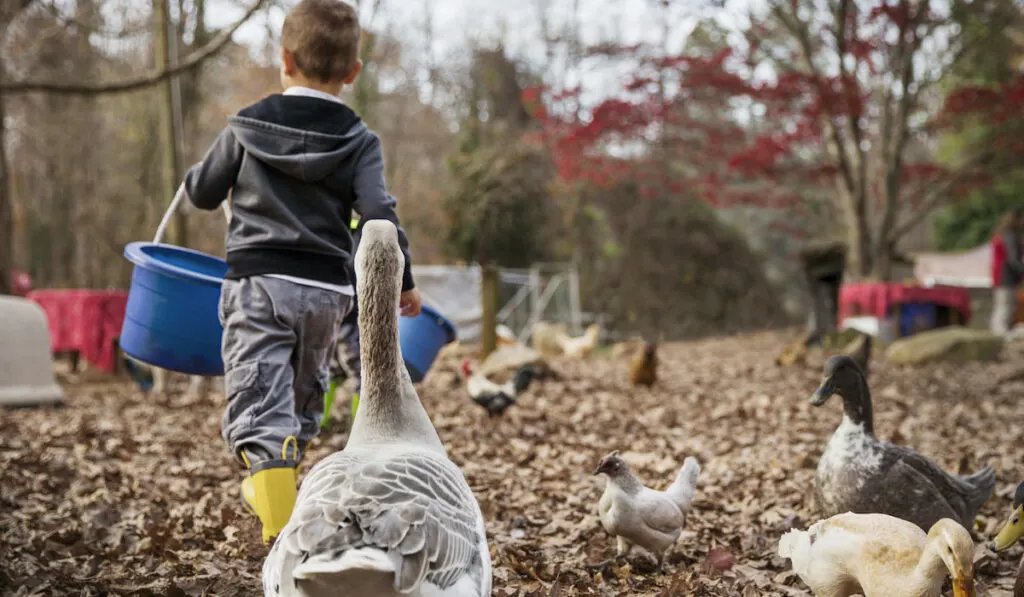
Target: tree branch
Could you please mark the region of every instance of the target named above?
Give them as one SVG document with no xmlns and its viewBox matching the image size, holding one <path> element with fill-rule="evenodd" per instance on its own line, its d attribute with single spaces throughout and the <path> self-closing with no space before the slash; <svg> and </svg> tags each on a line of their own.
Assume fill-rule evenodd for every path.
<svg viewBox="0 0 1024 597">
<path fill-rule="evenodd" d="M 35 0 L 9 0 L 0 4 L 0 24 L 5 26 L 22 12 L 28 8 Z"/>
<path fill-rule="evenodd" d="M 806 25 L 795 14 L 791 16 L 786 13 L 777 5 L 772 9 L 780 21 L 796 38 L 800 46 L 808 69 L 819 88 L 819 93 L 823 95 L 821 75 L 813 60 L 814 52 Z M 844 182 L 850 191 L 854 191 L 854 181 L 850 161 L 844 141 L 839 130 L 832 118 L 832 114 L 826 114 L 825 122 L 832 135 L 836 148 Z"/>
<path fill-rule="evenodd" d="M 835 121 L 832 114 L 826 111 L 823 119 L 826 127 L 829 132 L 836 149 L 840 172 L 846 193 L 840 193 L 841 200 L 845 199 L 845 206 L 851 217 L 860 219 L 863 213 L 859 208 L 857 184 L 854 175 L 854 169 L 840 128 Z M 781 23 L 796 39 L 800 46 L 806 65 L 818 88 L 819 95 L 824 98 L 824 91 L 821 73 L 814 61 L 814 52 L 807 24 L 798 17 L 795 12 L 791 15 L 786 13 L 778 3 L 771 9 Z M 871 242 L 866 237 L 863 242 Z M 824 106 L 824 110 L 828 110 L 828 106 Z"/>
<path fill-rule="evenodd" d="M 76 28 L 87 34 L 93 34 L 108 38 L 117 39 L 123 39 L 147 33 L 151 30 L 148 25 L 141 25 L 127 29 L 114 31 L 93 23 L 87 23 L 75 17 L 66 16 L 62 14 L 59 7 L 51 3 L 41 3 L 40 6 L 53 17 L 63 29 L 70 26 Z"/>
<path fill-rule="evenodd" d="M 885 157 L 885 191 L 883 213 L 876 250 L 880 252 L 886 250 L 886 244 L 890 242 L 889 233 L 895 223 L 902 178 L 904 152 L 909 139 L 909 121 L 911 108 L 915 103 L 920 90 L 910 91 L 914 76 L 914 58 L 921 46 L 923 39 L 915 34 L 917 23 L 916 21 L 900 27 L 898 49 L 901 96 L 896 107 L 895 123 L 889 122 L 890 128 L 894 123 L 896 128 L 895 140 L 885 144 L 889 152 Z M 882 132 L 888 138 L 890 129 Z M 908 32 L 912 39 L 907 40 Z"/>
<path fill-rule="evenodd" d="M 853 140 L 854 152 L 856 159 L 857 184 L 854 193 L 854 205 L 858 218 L 867 219 L 867 185 L 868 162 L 863 143 L 862 133 L 863 113 L 848 114 L 845 119 L 850 136 Z M 846 67 L 845 60 L 847 52 L 847 35 L 850 0 L 840 0 L 836 10 L 836 29 L 835 38 L 841 87 L 849 97 L 850 90 L 847 86 L 847 82 L 851 75 Z M 859 93 L 859 88 L 855 85 L 853 90 Z"/>
<path fill-rule="evenodd" d="M 887 238 L 889 244 L 894 245 L 905 235 L 921 222 L 928 214 L 944 203 L 950 200 L 948 193 L 954 186 L 964 181 L 974 173 L 976 167 L 987 161 L 992 155 L 992 150 L 985 150 L 976 154 L 966 162 L 944 182 L 931 186 L 931 191 L 924 197 L 916 211 L 909 216 L 902 224 L 894 228 Z"/>
<path fill-rule="evenodd" d="M 263 6 L 266 0 L 257 0 L 238 21 L 219 34 L 204 46 L 188 55 L 176 65 L 119 81 L 95 83 L 65 83 L 53 81 L 13 81 L 0 84 L 0 93 L 5 94 L 40 92 L 63 94 L 94 95 L 126 92 L 152 86 L 161 82 L 172 76 L 189 70 L 221 51 L 230 42 L 233 35 L 241 26 Z"/>
</svg>

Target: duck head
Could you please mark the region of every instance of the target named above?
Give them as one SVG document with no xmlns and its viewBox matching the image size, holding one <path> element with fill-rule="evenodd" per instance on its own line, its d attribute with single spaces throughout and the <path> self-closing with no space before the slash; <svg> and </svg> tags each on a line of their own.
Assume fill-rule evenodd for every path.
<svg viewBox="0 0 1024 597">
<path fill-rule="evenodd" d="M 989 546 L 994 551 L 1002 551 L 1012 546 L 1024 536 L 1024 481 L 1017 488 L 1015 494 L 1012 511 L 1009 517 L 1003 526 Z"/>
<path fill-rule="evenodd" d="M 933 546 L 952 578 L 953 592 L 954 597 L 975 597 L 975 590 L 973 574 L 974 543 L 968 531 L 958 523 L 950 519 L 942 519 L 935 523 L 929 531 L 928 540 Z"/>
<path fill-rule="evenodd" d="M 858 392 L 864 380 L 864 374 L 853 358 L 847 355 L 837 355 L 827 359 L 824 368 L 824 375 L 821 384 L 812 396 L 810 401 L 813 406 L 820 406 L 826 403 L 832 396 L 837 394 L 845 398 Z"/>
<path fill-rule="evenodd" d="M 873 432 L 873 418 L 870 394 L 864 374 L 859 366 L 853 358 L 847 355 L 835 355 L 825 361 L 823 381 L 811 397 L 810 403 L 816 407 L 824 404 L 834 395 L 842 396 L 844 407 L 844 413 L 853 423 L 863 425 L 867 431 Z"/>
</svg>

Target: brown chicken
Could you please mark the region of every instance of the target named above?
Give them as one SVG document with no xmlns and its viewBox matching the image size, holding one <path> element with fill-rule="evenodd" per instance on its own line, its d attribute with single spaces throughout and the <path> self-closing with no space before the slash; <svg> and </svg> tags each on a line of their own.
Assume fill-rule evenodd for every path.
<svg viewBox="0 0 1024 597">
<path fill-rule="evenodd" d="M 630 368 L 630 380 L 632 384 L 650 387 L 656 382 L 657 377 L 656 370 L 658 362 L 656 351 L 657 345 L 646 341 L 643 346 L 638 350 L 631 361 Z"/>
</svg>

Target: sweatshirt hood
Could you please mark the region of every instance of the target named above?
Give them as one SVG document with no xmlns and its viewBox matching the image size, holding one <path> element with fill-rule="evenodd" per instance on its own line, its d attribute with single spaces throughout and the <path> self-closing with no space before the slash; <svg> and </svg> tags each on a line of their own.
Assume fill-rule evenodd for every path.
<svg viewBox="0 0 1024 597">
<path fill-rule="evenodd" d="M 339 102 L 311 97 L 274 94 L 244 109 L 229 119 L 229 127 L 248 155 L 288 176 L 307 182 L 320 182 L 338 170 L 344 161 L 363 145 L 364 138 L 369 132 L 362 120 L 347 106 Z"/>
</svg>

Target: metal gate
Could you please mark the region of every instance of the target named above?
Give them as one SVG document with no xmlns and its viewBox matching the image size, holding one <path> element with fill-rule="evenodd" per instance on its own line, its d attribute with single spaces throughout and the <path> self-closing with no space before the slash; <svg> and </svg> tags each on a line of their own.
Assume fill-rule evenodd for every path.
<svg viewBox="0 0 1024 597">
<path fill-rule="evenodd" d="M 576 263 L 538 263 L 527 269 L 500 269 L 500 280 L 499 297 L 504 303 L 497 316 L 498 321 L 510 329 L 521 343 L 528 344 L 534 323 L 544 321 L 567 324 L 571 333 L 576 336 L 582 332 L 582 317 L 579 292 L 579 273 Z"/>
</svg>

